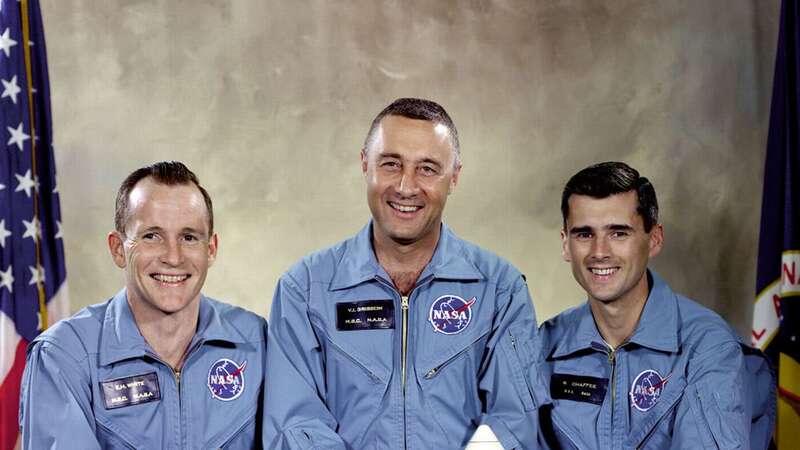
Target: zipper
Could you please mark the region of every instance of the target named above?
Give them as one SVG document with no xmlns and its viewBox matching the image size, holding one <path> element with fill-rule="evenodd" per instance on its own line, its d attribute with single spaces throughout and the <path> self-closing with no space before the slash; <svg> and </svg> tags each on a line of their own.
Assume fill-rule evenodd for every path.
<svg viewBox="0 0 800 450">
<path fill-rule="evenodd" d="M 407 448 L 407 442 L 406 403 L 406 376 L 407 354 L 408 328 L 408 320 L 409 298 L 408 296 L 401 296 L 402 322 L 401 364 L 402 380 L 403 408 L 403 437 L 404 449 Z"/>
<path fill-rule="evenodd" d="M 406 393 L 406 377 L 407 355 L 408 327 L 408 320 L 409 298 L 408 296 L 401 296 L 402 322 L 402 348 L 401 352 L 402 382 L 402 387 L 404 398 Z"/>
<path fill-rule="evenodd" d="M 474 344 L 479 340 L 483 338 L 490 331 L 488 330 L 475 339 L 466 347 L 444 362 L 433 368 L 428 371 L 424 376 L 425 379 L 431 379 L 437 375 L 441 370 L 447 366 L 452 362 L 456 360 L 462 355 L 471 349 Z M 512 335 L 512 346 L 514 341 Z"/>
<path fill-rule="evenodd" d="M 614 420 L 616 389 L 616 383 L 615 379 L 616 375 L 616 349 L 611 349 L 608 355 L 608 360 L 611 366 L 611 431 L 612 429 L 611 436 L 613 442 L 614 431 L 613 433 L 614 425 Z"/>
</svg>

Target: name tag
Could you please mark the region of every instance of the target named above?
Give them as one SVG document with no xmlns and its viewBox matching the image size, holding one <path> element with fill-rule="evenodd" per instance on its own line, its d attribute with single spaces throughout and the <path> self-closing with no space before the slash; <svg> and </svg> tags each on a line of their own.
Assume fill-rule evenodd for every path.
<svg viewBox="0 0 800 450">
<path fill-rule="evenodd" d="M 101 392 L 102 392 L 106 409 L 113 409 L 160 400 L 160 389 L 157 374 L 154 372 L 145 374 L 138 375 L 100 382 Z"/>
<path fill-rule="evenodd" d="M 368 300 L 366 301 L 336 303 L 336 309 L 337 315 L 336 319 L 338 331 L 351 331 L 377 329 L 395 329 L 394 308 L 394 302 L 391 300 Z"/>
<path fill-rule="evenodd" d="M 597 405 L 602 405 L 607 390 L 608 378 L 599 378 L 593 377 L 554 373 L 551 378 L 550 387 L 551 398 L 556 399 L 561 399 L 591 403 Z"/>
</svg>

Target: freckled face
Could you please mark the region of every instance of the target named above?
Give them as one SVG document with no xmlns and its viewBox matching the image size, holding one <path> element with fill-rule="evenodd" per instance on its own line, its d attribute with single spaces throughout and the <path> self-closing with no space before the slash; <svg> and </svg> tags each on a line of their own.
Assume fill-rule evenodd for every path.
<svg viewBox="0 0 800 450">
<path fill-rule="evenodd" d="M 389 115 L 383 119 L 369 148 L 361 154 L 363 172 L 367 183 L 367 199 L 373 218 L 375 239 L 400 245 L 408 245 L 418 242 L 434 245 L 438 240 L 441 219 L 448 195 L 456 185 L 461 167 L 456 164 L 448 128 L 433 122 Z"/>
<path fill-rule="evenodd" d="M 663 227 L 659 224 L 654 226 L 649 233 L 644 231 L 643 219 L 637 212 L 638 199 L 635 190 L 600 199 L 579 195 L 572 195 L 569 199 L 569 215 L 566 222 L 566 231 L 561 232 L 563 248 L 562 254 L 565 261 L 570 262 L 574 277 L 587 293 L 590 300 L 608 303 L 646 298 L 648 290 L 646 278 L 647 261 L 659 253 L 663 244 Z"/>
<path fill-rule="evenodd" d="M 215 259 L 217 248 L 217 235 L 209 236 L 209 225 L 206 207 L 201 193 L 194 184 L 180 185 L 166 185 L 158 183 L 148 177 L 136 184 L 129 197 L 129 210 L 125 236 L 115 231 L 110 233 L 108 239 L 113 259 L 118 266 L 125 269 L 128 299 L 133 309 L 142 309 L 169 314 L 181 311 L 198 300 L 208 269 Z"/>
</svg>

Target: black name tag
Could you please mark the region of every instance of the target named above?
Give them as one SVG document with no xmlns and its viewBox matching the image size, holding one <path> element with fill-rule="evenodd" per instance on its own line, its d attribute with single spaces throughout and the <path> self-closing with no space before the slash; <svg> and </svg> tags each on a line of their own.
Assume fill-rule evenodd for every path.
<svg viewBox="0 0 800 450">
<path fill-rule="evenodd" d="M 103 396 L 106 409 L 113 409 L 160 400 L 160 391 L 157 374 L 153 372 L 148 374 L 137 375 L 105 381 L 101 381 L 100 385 Z"/>
<path fill-rule="evenodd" d="M 563 399 L 590 403 L 598 405 L 602 404 L 607 390 L 608 378 L 599 378 L 593 377 L 554 373 L 551 378 L 550 387 L 551 398 L 556 399 Z"/>
<path fill-rule="evenodd" d="M 336 309 L 337 315 L 336 319 L 338 331 L 348 331 L 378 329 L 395 329 L 394 308 L 394 302 L 391 300 L 368 300 L 367 301 L 336 303 Z"/>
</svg>

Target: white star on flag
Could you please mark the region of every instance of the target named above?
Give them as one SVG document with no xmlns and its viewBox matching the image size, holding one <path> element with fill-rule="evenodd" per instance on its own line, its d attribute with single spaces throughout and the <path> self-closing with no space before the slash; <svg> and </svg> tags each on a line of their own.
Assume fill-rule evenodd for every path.
<svg viewBox="0 0 800 450">
<path fill-rule="evenodd" d="M 23 219 L 23 223 L 26 229 L 23 235 L 23 239 L 29 237 L 35 240 L 41 235 L 41 231 L 40 224 L 37 218 L 35 216 L 31 221 L 27 221 Z"/>
<path fill-rule="evenodd" d="M 4 247 L 5 245 L 6 238 L 12 234 L 9 230 L 5 228 L 5 222 L 4 220 L 0 220 L 0 247 Z"/>
<path fill-rule="evenodd" d="M 0 49 L 5 53 L 6 57 L 10 57 L 10 48 L 18 43 L 10 37 L 10 28 L 7 27 L 2 35 L 0 35 Z"/>
<path fill-rule="evenodd" d="M 0 183 L 0 191 L 2 191 L 5 187 L 6 186 Z"/>
<path fill-rule="evenodd" d="M 62 229 L 62 225 L 60 221 L 56 221 L 57 227 L 57 231 L 54 237 L 56 239 L 63 239 Z"/>
<path fill-rule="evenodd" d="M 7 143 L 8 146 L 15 144 L 17 145 L 19 150 L 23 152 L 23 145 L 24 141 L 30 139 L 30 136 L 23 131 L 23 124 L 21 121 L 16 129 L 9 126 L 6 127 L 8 131 L 11 135 Z"/>
<path fill-rule="evenodd" d="M 31 279 L 29 285 L 35 284 L 39 282 L 44 283 L 45 281 L 45 273 L 44 269 L 41 265 L 37 265 L 37 267 L 29 266 L 29 270 L 31 271 Z"/>
<path fill-rule="evenodd" d="M 32 188 L 38 192 L 39 184 L 38 180 L 31 177 L 31 172 L 29 169 L 24 176 L 18 174 L 14 174 L 19 183 L 14 192 L 25 191 L 26 196 L 30 198 Z"/>
<path fill-rule="evenodd" d="M 13 285 L 14 279 L 12 271 L 14 266 L 9 265 L 5 271 L 0 271 L 0 289 L 5 286 L 9 292 L 13 292 Z"/>
<path fill-rule="evenodd" d="M 0 98 L 10 97 L 13 103 L 16 104 L 17 102 L 17 96 L 21 91 L 21 90 L 17 83 L 17 75 L 15 75 L 8 81 L 4 80 L 0 80 L 2 82 L 4 89 L 2 94 Z"/>
</svg>

